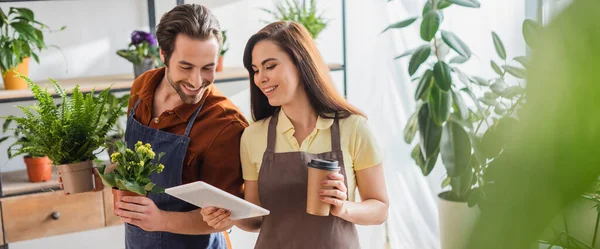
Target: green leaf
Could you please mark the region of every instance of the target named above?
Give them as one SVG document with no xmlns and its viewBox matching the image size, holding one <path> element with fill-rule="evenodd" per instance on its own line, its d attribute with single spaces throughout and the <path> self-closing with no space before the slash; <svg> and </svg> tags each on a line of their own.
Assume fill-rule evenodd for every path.
<svg viewBox="0 0 600 249">
<path fill-rule="evenodd" d="M 503 95 L 501 94 L 506 90 L 507 86 L 506 85 L 502 79 L 497 79 L 490 87 L 491 90 L 495 93 L 499 95 Z"/>
<path fill-rule="evenodd" d="M 100 176 L 104 185 L 111 188 L 114 187 L 116 187 L 117 184 L 114 172 L 109 172 L 111 173 L 101 173 Z M 104 172 L 104 169 L 102 169 L 102 172 Z"/>
<path fill-rule="evenodd" d="M 472 173 L 470 167 L 466 172 L 457 177 L 452 177 L 451 180 L 451 185 L 452 191 L 457 197 L 458 195 L 458 200 L 456 201 L 466 201 L 467 194 L 471 186 L 472 179 L 474 174 Z"/>
<path fill-rule="evenodd" d="M 425 62 L 430 55 L 431 53 L 431 48 L 429 44 L 425 44 L 418 48 L 417 50 L 412 56 L 409 63 L 409 74 L 412 76 L 418 69 L 421 65 L 421 64 Z"/>
<path fill-rule="evenodd" d="M 29 21 L 34 21 L 34 12 L 29 9 L 25 8 L 17 8 L 11 7 L 9 13 L 17 12 L 23 17 Z"/>
<path fill-rule="evenodd" d="M 141 195 L 144 196 L 146 195 L 146 191 L 143 186 L 140 186 L 139 184 L 125 180 L 122 181 L 124 182 L 123 184 L 125 187 L 125 189 L 120 189 L 123 190 L 127 190 Z"/>
<path fill-rule="evenodd" d="M 444 91 L 448 91 L 450 88 L 452 84 L 452 79 L 451 70 L 452 70 L 449 65 L 442 61 L 438 61 L 434 66 L 433 74 L 434 76 L 435 82 L 438 87 Z"/>
<path fill-rule="evenodd" d="M 485 86 L 490 86 L 490 84 L 488 80 L 482 78 L 477 76 L 475 76 L 471 77 L 472 80 L 470 81 L 478 85 Z"/>
<path fill-rule="evenodd" d="M 443 129 L 440 145 L 440 150 L 443 163 L 447 170 L 448 175 L 451 177 L 457 177 L 464 173 L 468 168 L 471 155 L 471 145 L 470 140 L 466 132 L 459 124 L 450 121 L 446 123 Z"/>
<path fill-rule="evenodd" d="M 39 64 L 40 61 L 38 55 L 37 54 L 32 52 L 31 55 L 38 64 Z"/>
<path fill-rule="evenodd" d="M 527 68 L 527 67 L 529 64 L 529 59 L 525 56 L 519 56 L 512 59 L 520 63 L 523 67 Z"/>
<path fill-rule="evenodd" d="M 539 24 L 531 19 L 528 19 L 523 22 L 522 28 L 523 32 L 523 36 L 527 45 L 531 48 L 535 48 L 535 44 L 537 44 L 540 36 L 541 31 L 543 27 Z"/>
<path fill-rule="evenodd" d="M 446 1 L 460 6 L 472 8 L 478 8 L 480 7 L 480 3 L 476 0 L 444 0 Z"/>
<path fill-rule="evenodd" d="M 506 60 L 506 51 L 504 46 L 503 43 L 498 35 L 494 32 L 492 32 L 492 36 L 495 48 L 495 49 L 497 53 L 501 59 Z"/>
<path fill-rule="evenodd" d="M 418 18 L 417 17 L 413 17 L 395 23 L 390 25 L 381 32 L 383 33 L 389 30 L 390 29 L 398 29 L 406 27 L 410 25 L 415 22 Z"/>
<path fill-rule="evenodd" d="M 436 11 L 435 10 L 431 10 L 423 16 L 423 20 L 421 24 L 420 34 L 422 39 L 428 42 L 432 40 L 437 32 L 441 23 L 441 18 L 440 14 Z"/>
<path fill-rule="evenodd" d="M 465 84 L 469 84 L 471 81 L 467 75 L 458 68 L 454 67 L 453 66 L 452 70 L 457 73 L 460 80 L 461 81 Z"/>
<path fill-rule="evenodd" d="M 485 104 L 486 105 L 491 106 L 495 106 L 497 103 L 498 102 L 494 99 L 480 98 L 479 99 L 480 102 Z"/>
<path fill-rule="evenodd" d="M 149 191 L 150 193 L 155 194 L 163 193 L 165 192 L 165 188 L 161 186 L 156 185 L 151 189 L 153 190 Z"/>
<path fill-rule="evenodd" d="M 416 134 L 418 127 L 418 121 L 417 116 L 418 118 L 418 112 L 415 112 L 410 116 L 404 129 L 404 139 L 407 144 L 411 144 Z"/>
<path fill-rule="evenodd" d="M 461 119 L 461 117 L 456 113 L 452 113 L 449 118 L 448 120 L 458 124 L 464 127 L 465 128 L 472 129 L 473 127 L 473 125 L 470 119 L 470 114 L 473 112 L 470 110 L 469 109 L 467 119 Z"/>
<path fill-rule="evenodd" d="M 429 12 L 434 9 L 433 8 L 433 7 L 430 1 L 428 0 L 426 2 L 426 3 L 423 8 L 422 12 L 422 16 L 424 16 Z"/>
<path fill-rule="evenodd" d="M 499 115 L 505 115 L 507 111 L 507 109 L 506 105 L 501 102 L 498 102 L 495 107 L 494 110 L 495 113 Z"/>
<path fill-rule="evenodd" d="M 449 186 L 451 181 L 451 178 L 450 177 L 446 177 L 442 182 L 441 184 L 441 188 L 445 188 Z"/>
<path fill-rule="evenodd" d="M 427 93 L 429 93 L 431 86 L 433 83 L 434 78 L 433 77 L 433 73 L 432 71 L 428 69 L 422 76 L 416 91 L 415 94 L 415 100 L 424 99 L 425 101 L 428 97 Z"/>
<path fill-rule="evenodd" d="M 504 145 L 503 142 L 502 138 L 502 134 L 499 132 L 497 132 L 498 128 L 497 125 L 493 125 L 487 130 L 483 136 L 482 141 L 482 143 L 483 153 L 486 158 L 493 158 L 497 156 L 501 151 Z"/>
<path fill-rule="evenodd" d="M 511 66 L 506 65 L 502 67 L 510 74 L 516 77 L 517 78 L 523 79 L 526 78 L 526 71 L 525 69 Z"/>
<path fill-rule="evenodd" d="M 452 98 L 460 119 L 465 120 L 467 120 L 469 115 L 469 110 L 463 100 L 459 92 L 453 90 L 451 91 L 452 95 Z"/>
<path fill-rule="evenodd" d="M 21 41 L 19 40 L 14 40 L 12 43 L 12 50 L 15 57 L 18 61 L 21 57 Z"/>
<path fill-rule="evenodd" d="M 37 40 L 37 36 L 33 27 L 28 24 L 24 22 L 14 22 L 10 24 L 19 34 L 21 36 L 25 39 L 28 40 L 35 41 Z"/>
<path fill-rule="evenodd" d="M 400 55 L 397 56 L 393 59 L 399 59 L 405 57 L 409 55 L 411 55 L 416 51 L 417 51 L 418 48 L 413 48 L 415 49 L 411 49 L 407 51 L 406 51 Z"/>
<path fill-rule="evenodd" d="M 479 201 L 481 197 L 481 192 L 480 188 L 474 188 L 469 192 L 468 201 L 468 207 L 472 207 L 476 205 Z"/>
<path fill-rule="evenodd" d="M 444 91 L 440 89 L 434 85 L 431 89 L 430 93 L 429 102 L 429 106 L 431 114 L 430 113 L 433 122 L 440 126 L 449 118 L 451 108 L 452 104 L 452 97 L 450 91 Z"/>
<path fill-rule="evenodd" d="M 435 153 L 435 152 L 439 147 L 439 143 L 441 139 L 442 127 L 433 122 L 430 116 L 429 104 L 426 103 L 422 105 L 419 111 L 418 118 L 418 124 L 420 139 L 421 151 L 424 152 L 424 157 L 428 158 Z"/>
<path fill-rule="evenodd" d="M 453 33 L 448 31 L 442 30 L 441 33 L 443 41 L 450 47 L 460 55 L 468 60 L 471 56 L 471 51 L 469 47 L 457 36 Z"/>
<path fill-rule="evenodd" d="M 439 154 L 439 147 L 431 156 L 426 159 L 425 166 L 426 167 L 422 168 L 422 171 L 425 176 L 429 175 L 432 171 L 437 161 Z"/>
<path fill-rule="evenodd" d="M 496 94 L 497 93 L 491 92 L 485 92 L 484 94 L 484 98 L 491 100 L 495 100 L 500 96 Z"/>
<path fill-rule="evenodd" d="M 462 56 L 458 56 L 453 58 L 450 60 L 450 63 L 457 64 L 462 64 L 468 61 L 469 59 L 470 58 L 466 58 Z"/>
<path fill-rule="evenodd" d="M 1 7 L 0 10 L 0 28 L 4 27 L 2 26 L 8 23 L 9 22 L 7 17 L 3 10 L 2 9 Z"/>
<path fill-rule="evenodd" d="M 497 74 L 501 76 L 503 75 L 503 71 L 502 70 L 498 65 L 497 63 L 492 60 L 490 61 L 492 62 L 490 62 L 493 69 Z"/>
<path fill-rule="evenodd" d="M 437 5 L 437 9 L 440 10 L 444 9 L 452 5 L 452 3 L 448 1 L 444 0 L 439 0 L 438 4 Z"/>
<path fill-rule="evenodd" d="M 514 98 L 520 95 L 525 93 L 525 89 L 519 86 L 511 86 L 507 88 L 506 89 L 502 94 L 501 96 L 505 98 L 510 99 Z"/>
<path fill-rule="evenodd" d="M 411 156 L 414 160 L 417 165 L 422 169 L 425 167 L 426 163 L 426 162 L 422 153 L 420 144 L 417 144 L 413 149 L 411 153 Z"/>
</svg>

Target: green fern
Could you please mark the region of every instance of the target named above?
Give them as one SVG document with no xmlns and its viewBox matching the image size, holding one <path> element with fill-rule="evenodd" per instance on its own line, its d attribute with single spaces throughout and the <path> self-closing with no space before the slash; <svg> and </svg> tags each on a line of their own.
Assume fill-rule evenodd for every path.
<svg viewBox="0 0 600 249">
<path fill-rule="evenodd" d="M 84 95 L 77 85 L 73 90 L 71 96 L 67 96 L 66 92 L 59 83 L 51 79 L 54 89 L 61 99 L 61 103 L 56 105 L 52 96 L 47 89 L 43 89 L 25 76 L 20 75 L 29 85 L 34 97 L 38 103 L 31 106 L 19 106 L 20 110 L 24 113 L 24 117 L 6 117 L 5 132 L 9 130 L 7 122 L 16 122 L 18 127 L 13 129 L 18 140 L 9 147 L 9 157 L 25 154 L 46 155 L 57 165 L 74 163 L 96 159 L 95 151 L 106 144 L 106 133 L 115 125 L 120 113 L 127 103 L 123 102 L 116 106 L 109 104 L 110 87 L 97 94 L 93 92 Z"/>
<path fill-rule="evenodd" d="M 316 0 L 311 0 L 309 6 L 303 6 L 296 0 L 281 0 L 276 5 L 276 12 L 268 9 L 262 8 L 261 9 L 273 17 L 274 19 L 284 21 L 293 21 L 302 24 L 310 33 L 312 38 L 315 39 L 325 28 L 330 21 L 324 18 L 322 14 L 317 14 Z"/>
</svg>

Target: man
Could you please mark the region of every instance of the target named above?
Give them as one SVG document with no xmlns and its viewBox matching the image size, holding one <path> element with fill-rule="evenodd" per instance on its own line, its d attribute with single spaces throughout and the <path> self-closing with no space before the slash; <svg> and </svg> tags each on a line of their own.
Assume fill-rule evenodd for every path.
<svg viewBox="0 0 600 249">
<path fill-rule="evenodd" d="M 128 147 L 132 148 L 136 142 L 150 143 L 157 153 L 166 152 L 161 161 L 165 166 L 164 172 L 150 176 L 153 182 L 166 188 L 201 180 L 237 196 L 242 196 L 242 181 L 239 153 L 239 141 L 244 128 L 249 124 L 237 108 L 214 87 L 215 71 L 222 39 L 219 23 L 205 6 L 185 4 L 177 6 L 162 17 L 157 27 L 156 34 L 160 49 L 160 55 L 166 67 L 149 71 L 142 75 L 133 83 L 129 105 L 129 115 L 125 137 Z M 167 194 L 152 194 L 147 197 L 126 197 L 116 204 L 115 213 L 126 223 L 125 228 L 126 248 L 131 249 L 164 248 L 181 249 L 194 248 L 205 248 L 216 249 L 227 248 L 223 235 L 204 222 L 198 208 Z"/>
</svg>

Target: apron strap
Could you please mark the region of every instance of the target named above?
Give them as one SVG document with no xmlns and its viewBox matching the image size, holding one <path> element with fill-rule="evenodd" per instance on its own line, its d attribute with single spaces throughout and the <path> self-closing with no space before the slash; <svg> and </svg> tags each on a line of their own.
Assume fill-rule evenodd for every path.
<svg viewBox="0 0 600 249">
<path fill-rule="evenodd" d="M 203 106 L 206 100 L 206 98 L 208 98 L 208 96 L 205 98 L 203 99 L 201 104 L 194 113 L 191 117 L 189 121 L 188 120 L 188 124 L 184 134 L 185 137 L 188 137 L 189 134 L 193 125 L 195 120 Z"/>
<path fill-rule="evenodd" d="M 274 153 L 275 151 L 276 138 L 277 128 L 278 121 L 279 111 L 276 111 L 272 116 L 269 123 L 268 132 L 267 151 L 268 152 Z"/>
<path fill-rule="evenodd" d="M 129 114 L 130 117 L 134 117 L 135 112 L 138 106 L 141 101 L 141 98 L 138 98 L 138 99 L 131 110 Z"/>
<path fill-rule="evenodd" d="M 331 129 L 331 138 L 332 152 L 337 153 L 342 151 L 341 148 L 340 134 L 339 127 L 339 119 L 336 117 L 338 116 L 337 111 L 335 114 L 333 126 L 332 124 Z"/>
</svg>

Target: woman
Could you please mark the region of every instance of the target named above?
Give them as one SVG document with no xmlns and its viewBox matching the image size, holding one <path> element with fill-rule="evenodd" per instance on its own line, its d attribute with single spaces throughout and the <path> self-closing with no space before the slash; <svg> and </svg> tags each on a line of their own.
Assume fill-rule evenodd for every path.
<svg viewBox="0 0 600 249">
<path fill-rule="evenodd" d="M 354 224 L 365 225 L 374 225 L 383 223 L 387 217 L 388 201 L 380 155 L 363 113 L 351 105 L 337 93 L 329 76 L 329 71 L 307 30 L 300 24 L 292 22 L 276 22 L 268 25 L 250 38 L 244 52 L 244 65 L 249 73 L 251 86 L 251 106 L 254 123 L 245 129 L 241 139 L 241 155 L 243 175 L 245 180 L 245 199 L 271 211 L 269 216 L 235 221 L 229 220 L 229 211 L 206 207 L 202 212 L 205 221 L 217 230 L 235 225 L 246 231 L 260 231 L 255 248 L 360 248 Z M 331 204 L 330 216 L 314 216 L 306 213 L 307 169 L 308 158 L 336 159 L 341 167 L 340 172 L 329 174 L 329 180 L 322 182 L 321 201 Z M 362 202 L 355 202 L 355 187 L 360 191 Z"/>
</svg>

